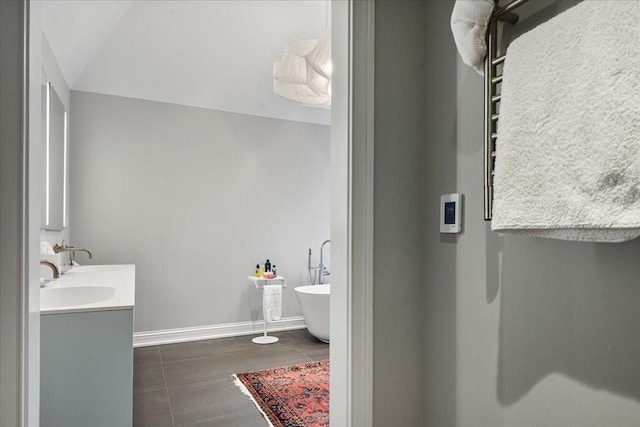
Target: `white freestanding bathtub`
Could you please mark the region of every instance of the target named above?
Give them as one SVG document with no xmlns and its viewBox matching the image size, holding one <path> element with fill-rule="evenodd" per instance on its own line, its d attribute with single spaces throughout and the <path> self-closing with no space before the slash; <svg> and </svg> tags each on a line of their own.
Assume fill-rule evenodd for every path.
<svg viewBox="0 0 640 427">
<path fill-rule="evenodd" d="M 303 314 L 308 331 L 317 338 L 324 342 L 329 343 L 330 319 L 330 284 L 317 285 L 303 286 L 294 288 Z"/>
</svg>

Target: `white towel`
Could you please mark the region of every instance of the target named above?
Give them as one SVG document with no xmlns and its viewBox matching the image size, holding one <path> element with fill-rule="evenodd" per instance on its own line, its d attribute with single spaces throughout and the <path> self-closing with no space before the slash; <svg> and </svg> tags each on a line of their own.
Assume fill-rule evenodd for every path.
<svg viewBox="0 0 640 427">
<path fill-rule="evenodd" d="M 496 153 L 493 218 L 492 226 L 494 230 L 569 240 L 616 242 L 634 239 L 640 234 L 640 1 L 585 1 L 520 36 L 510 44 L 505 62 Z"/>
<path fill-rule="evenodd" d="M 54 251 L 52 246 L 49 242 L 45 241 L 41 241 L 40 244 L 40 254 L 43 255 L 55 255 L 55 251 Z"/>
<path fill-rule="evenodd" d="M 457 0 L 453 9 L 450 23 L 455 42 L 464 63 L 472 67 L 481 74 L 484 74 L 484 59 L 487 53 L 486 36 L 487 27 L 495 5 L 493 0 Z"/>
<path fill-rule="evenodd" d="M 282 308 L 282 285 L 263 285 L 263 306 L 264 318 L 266 322 L 270 322 L 280 320 Z"/>
</svg>

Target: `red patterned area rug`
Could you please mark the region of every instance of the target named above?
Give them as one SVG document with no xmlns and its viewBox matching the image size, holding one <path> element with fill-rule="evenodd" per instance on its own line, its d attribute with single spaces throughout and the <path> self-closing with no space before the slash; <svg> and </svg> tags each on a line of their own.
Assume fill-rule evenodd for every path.
<svg viewBox="0 0 640 427">
<path fill-rule="evenodd" d="M 250 396 L 272 427 L 321 427 L 329 426 L 329 375 L 330 371 L 329 360 L 301 364 L 234 375 L 235 382 L 246 395 Z"/>
</svg>

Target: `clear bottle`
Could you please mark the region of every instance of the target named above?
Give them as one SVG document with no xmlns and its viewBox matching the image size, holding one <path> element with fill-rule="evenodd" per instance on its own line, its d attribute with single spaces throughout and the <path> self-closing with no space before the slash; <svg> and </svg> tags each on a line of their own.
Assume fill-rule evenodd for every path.
<svg viewBox="0 0 640 427">
<path fill-rule="evenodd" d="M 272 268 L 272 272 L 276 277 L 277 275 L 277 271 L 275 263 Z"/>
</svg>

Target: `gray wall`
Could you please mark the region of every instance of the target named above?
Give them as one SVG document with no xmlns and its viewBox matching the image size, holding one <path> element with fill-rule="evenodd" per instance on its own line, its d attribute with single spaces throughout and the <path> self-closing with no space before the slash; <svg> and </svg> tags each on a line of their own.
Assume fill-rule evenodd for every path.
<svg viewBox="0 0 640 427">
<path fill-rule="evenodd" d="M 422 383 L 421 378 L 422 351 L 420 332 L 422 275 L 422 225 L 421 210 L 425 89 L 424 70 L 424 51 L 425 3 L 417 1 L 376 1 L 375 10 L 375 85 L 374 242 L 373 401 L 374 426 L 420 426 L 420 420 Z"/>
<path fill-rule="evenodd" d="M 427 4 L 425 55 L 427 59 L 425 71 L 426 87 L 424 95 L 426 102 L 424 149 L 424 161 L 423 226 L 424 275 L 423 280 L 424 364 L 424 427 L 456 427 L 456 395 L 457 373 L 456 352 L 457 345 L 456 280 L 456 236 L 439 234 L 439 220 L 440 194 L 452 193 L 458 190 L 456 173 L 457 163 L 457 83 L 456 76 L 457 52 L 450 33 L 449 18 L 453 2 L 445 1 L 432 1 Z M 482 191 L 482 175 L 478 175 L 474 188 L 475 202 L 470 200 L 470 193 L 462 204 L 477 203 Z M 481 151 L 482 127 L 473 126 L 477 134 L 474 138 Z M 480 253 L 473 258 L 482 257 L 483 251 L 480 247 Z M 479 115 L 474 123 L 482 123 Z M 465 223 L 465 237 L 469 225 Z M 481 84 L 475 92 L 483 90 Z M 480 78 L 474 77 L 475 82 L 479 82 Z"/>
<path fill-rule="evenodd" d="M 66 111 L 70 111 L 71 94 L 69 86 L 65 79 L 56 57 L 55 56 L 47 38 L 43 32 L 42 35 L 42 69 L 46 75 L 56 93 L 60 99 L 64 106 Z"/>
<path fill-rule="evenodd" d="M 315 264 L 320 245 L 329 235 L 329 130 L 327 126 L 299 123 L 135 99 L 72 91 L 72 107 L 74 111 L 70 137 L 70 212 L 73 218 L 73 244 L 94 249 L 94 264 L 132 263 L 137 265 L 135 331 L 146 331 L 257 320 L 262 318 L 260 293 L 247 281 L 257 263 L 269 258 L 278 266 L 278 272 L 287 278 L 289 288 L 284 292 L 283 318 L 301 315 L 293 288 L 308 283 L 307 250 L 313 247 Z M 89 262 L 81 253 L 76 259 L 81 263 Z"/>
<path fill-rule="evenodd" d="M 640 262 L 640 240 L 619 244 L 590 244 L 498 235 L 483 220 L 482 169 L 483 101 L 483 78 L 458 59 L 448 25 L 453 2 L 427 1 L 427 59 L 427 92 L 424 215 L 425 281 L 424 294 L 424 425 L 472 427 L 489 426 L 640 426 Z M 440 194 L 457 190 L 465 195 L 464 233 L 457 238 L 443 238 L 438 231 L 438 199 Z"/>
</svg>

